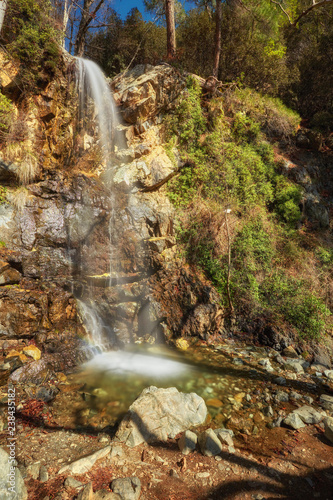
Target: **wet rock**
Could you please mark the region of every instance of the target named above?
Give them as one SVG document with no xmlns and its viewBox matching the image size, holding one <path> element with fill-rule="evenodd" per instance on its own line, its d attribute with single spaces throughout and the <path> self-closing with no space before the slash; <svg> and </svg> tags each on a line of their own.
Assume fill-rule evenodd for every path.
<svg viewBox="0 0 333 500">
<path fill-rule="evenodd" d="M 128 478 L 119 478 L 112 481 L 111 486 L 113 492 L 120 496 L 121 500 L 138 500 L 140 496 L 141 490 L 141 484 L 140 480 L 136 477 L 130 477 Z"/>
<path fill-rule="evenodd" d="M 0 448 L 0 498 L 6 500 L 26 500 L 28 497 L 26 488 L 21 474 L 14 459 L 13 458 L 12 462 L 10 456 L 4 449 Z"/>
<path fill-rule="evenodd" d="M 110 452 L 112 446 L 108 446 L 103 448 L 88 456 L 75 461 L 62 467 L 58 472 L 58 474 L 62 474 L 68 471 L 74 474 L 82 474 L 88 472 L 94 465 L 96 461 L 107 456 Z"/>
<path fill-rule="evenodd" d="M 325 435 L 331 442 L 333 445 L 333 417 L 326 417 L 324 421 L 325 431 Z"/>
<path fill-rule="evenodd" d="M 128 446 L 133 447 L 143 442 L 152 442 L 165 441 L 169 438 L 174 438 L 177 434 L 186 430 L 190 427 L 201 425 L 205 421 L 207 414 L 207 409 L 204 400 L 195 393 L 188 394 L 180 393 L 176 388 L 160 389 L 153 386 L 144 390 L 137 399 L 130 407 L 128 412 L 125 416 L 120 425 L 115 438 L 124 443 Z"/>
<path fill-rule="evenodd" d="M 322 414 L 320 413 L 310 406 L 303 406 L 293 411 L 293 413 L 297 414 L 305 424 L 316 424 L 320 422 L 323 418 Z"/>
<path fill-rule="evenodd" d="M 301 419 L 296 413 L 290 413 L 283 421 L 284 424 L 291 428 L 296 430 L 302 428 L 306 426 Z"/>
<path fill-rule="evenodd" d="M 200 448 L 202 454 L 206 456 L 214 456 L 219 454 L 222 450 L 222 445 L 220 440 L 216 434 L 213 429 L 207 429 L 199 435 L 198 441 Z"/>
<path fill-rule="evenodd" d="M 39 400 L 43 401 L 47 403 L 53 400 L 59 392 L 59 391 L 60 390 L 55 387 L 51 388 L 45 387 L 41 387 L 36 391 L 36 395 L 35 396 L 37 400 Z"/>
<path fill-rule="evenodd" d="M 196 434 L 189 430 L 186 430 L 185 432 L 178 441 L 178 446 L 181 452 L 185 455 L 186 455 L 195 450 L 198 439 Z"/>
</svg>

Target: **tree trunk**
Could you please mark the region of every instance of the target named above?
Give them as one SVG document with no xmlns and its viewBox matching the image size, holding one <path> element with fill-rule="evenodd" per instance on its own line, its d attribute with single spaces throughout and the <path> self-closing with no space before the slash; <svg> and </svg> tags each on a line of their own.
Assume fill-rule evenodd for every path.
<svg viewBox="0 0 333 500">
<path fill-rule="evenodd" d="M 174 0 L 165 0 L 166 21 L 167 27 L 167 59 L 173 59 L 176 54 L 176 42 L 175 23 L 174 4 Z"/>
<path fill-rule="evenodd" d="M 62 42 L 62 46 L 65 47 L 66 35 L 68 22 L 69 20 L 69 16 L 72 6 L 72 4 L 69 5 L 69 0 L 65 0 L 64 5 L 63 15 L 62 26 L 63 38 Z"/>
<path fill-rule="evenodd" d="M 7 7 L 7 0 L 0 0 L 0 32 L 1 32 L 5 15 Z"/>
<path fill-rule="evenodd" d="M 216 18 L 215 31 L 215 42 L 214 55 L 213 76 L 218 79 L 219 67 L 221 48 L 221 35 L 222 13 L 222 7 L 221 0 L 216 0 L 216 10 L 215 14 Z"/>
</svg>

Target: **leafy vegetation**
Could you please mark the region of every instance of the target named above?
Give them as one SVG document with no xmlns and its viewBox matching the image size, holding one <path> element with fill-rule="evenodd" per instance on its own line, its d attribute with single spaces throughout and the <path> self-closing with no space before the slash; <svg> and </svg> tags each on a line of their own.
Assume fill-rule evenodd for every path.
<svg viewBox="0 0 333 500">
<path fill-rule="evenodd" d="M 19 60 L 21 64 L 20 71 L 20 76 L 21 82 L 25 89 L 30 89 L 37 85 L 43 84 L 55 74 L 60 60 L 60 34 L 55 28 L 51 15 L 51 3 L 47 0 L 8 0 L 8 4 L 2 34 L 6 49 L 11 56 Z"/>
<path fill-rule="evenodd" d="M 300 204 L 303 193 L 301 188 L 280 174 L 279 162 L 275 161 L 273 148 L 266 139 L 276 134 L 283 138 L 295 132 L 299 117 L 285 108 L 279 101 L 245 89 L 237 90 L 223 98 L 203 103 L 198 82 L 193 77 L 187 80 L 187 88 L 172 118 L 166 118 L 167 135 L 170 149 L 177 141 L 184 164 L 179 175 L 169 185 L 170 198 L 180 209 L 179 239 L 188 259 L 202 269 L 218 290 L 225 307 L 230 307 L 227 293 L 229 264 L 228 260 L 229 246 L 231 251 L 230 291 L 233 307 L 238 318 L 245 314 L 249 319 L 258 315 L 272 318 L 280 327 L 292 329 L 305 339 L 318 338 L 324 333 L 329 315 L 320 287 L 315 285 L 316 280 L 307 275 L 306 264 L 313 256 L 310 252 L 301 252 L 298 233 L 295 228 L 301 217 Z M 324 262 L 331 262 L 332 255 L 322 248 L 317 255 Z M 275 117 L 273 128 L 269 127 L 267 116 Z M 239 109 L 242 101 L 243 111 Z"/>
</svg>

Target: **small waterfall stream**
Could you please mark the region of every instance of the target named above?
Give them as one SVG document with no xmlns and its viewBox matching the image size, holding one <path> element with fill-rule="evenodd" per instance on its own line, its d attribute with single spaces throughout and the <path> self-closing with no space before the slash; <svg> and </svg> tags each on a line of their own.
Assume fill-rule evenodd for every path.
<svg viewBox="0 0 333 500">
<path fill-rule="evenodd" d="M 84 134 L 89 131 L 93 136 L 96 128 L 98 132 L 98 143 L 100 147 L 102 163 L 104 163 L 105 170 L 112 177 L 113 164 L 112 159 L 114 152 L 124 148 L 125 141 L 119 133 L 115 134 L 116 129 L 119 124 L 115 103 L 105 77 L 98 65 L 92 61 L 81 58 L 76 58 L 76 85 L 79 98 L 79 132 Z M 90 349 L 94 355 L 110 348 L 110 343 L 116 339 L 111 327 L 104 322 L 98 312 L 93 294 L 90 289 L 88 301 L 79 300 L 78 304 L 87 329 L 91 336 L 92 345 Z M 114 227 L 114 196 L 111 188 L 109 192 L 110 212 L 109 226 L 110 250 L 109 285 L 111 285 L 111 279 L 115 280 L 116 277 L 112 269 L 112 247 L 111 243 Z"/>
<path fill-rule="evenodd" d="M 135 346 L 129 346 L 129 349 L 108 352 L 111 343 L 115 343 L 116 332 L 100 317 L 93 294 L 89 293 L 89 300 L 78 301 L 80 310 L 87 329 L 90 333 L 93 345 L 89 350 L 93 354 L 93 358 L 86 367 L 109 373 L 129 375 L 134 374 L 158 378 L 176 377 L 186 373 L 190 367 L 177 359 L 170 359 L 167 353 L 156 353 L 146 352 L 141 348 L 140 352 L 135 351 Z M 107 176 L 112 179 L 114 166 L 112 161 L 115 151 L 124 149 L 126 141 L 120 132 L 116 133 L 119 122 L 115 104 L 107 82 L 100 68 L 94 62 L 76 57 L 77 67 L 77 88 L 80 102 L 79 119 L 82 133 L 91 128 L 93 122 L 98 129 L 98 140 L 101 147 L 103 161 L 106 171 L 111 175 Z M 112 268 L 112 255 L 111 251 L 114 227 L 114 199 L 111 181 L 111 186 L 109 195 L 111 212 L 109 228 L 110 244 L 110 278 L 107 286 L 114 285 L 117 280 L 116 274 Z"/>
</svg>

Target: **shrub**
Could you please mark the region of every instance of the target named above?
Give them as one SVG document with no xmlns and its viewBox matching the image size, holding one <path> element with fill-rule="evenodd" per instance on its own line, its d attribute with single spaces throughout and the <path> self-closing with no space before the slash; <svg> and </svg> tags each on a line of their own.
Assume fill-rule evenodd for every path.
<svg viewBox="0 0 333 500">
<path fill-rule="evenodd" d="M 295 223 L 301 218 L 300 203 L 302 198 L 303 192 L 302 188 L 296 184 L 292 184 L 289 180 L 282 176 L 277 176 L 275 179 L 275 203 L 274 201 L 275 208 L 279 216 L 286 222 L 291 225 L 295 225 Z"/>
<path fill-rule="evenodd" d="M 300 116 L 283 104 L 281 100 L 267 96 L 248 88 L 240 88 L 226 95 L 225 102 L 225 106 L 229 113 L 236 114 L 240 112 L 244 113 L 250 119 L 258 124 L 263 132 L 269 137 L 288 138 L 294 134 L 300 122 Z"/>
<path fill-rule="evenodd" d="M 5 17 L 3 31 L 3 38 L 6 44 L 6 48 L 12 57 L 17 58 L 21 63 L 20 74 L 21 80 L 26 88 L 31 88 L 53 76 L 59 64 L 60 56 L 60 34 L 55 28 L 50 14 L 51 10 L 51 3 L 47 0 L 8 0 L 8 4 Z"/>
<path fill-rule="evenodd" d="M 0 137 L 5 133 L 7 133 L 11 124 L 14 119 L 15 115 L 15 108 L 12 102 L 5 96 L 0 92 Z"/>
</svg>

